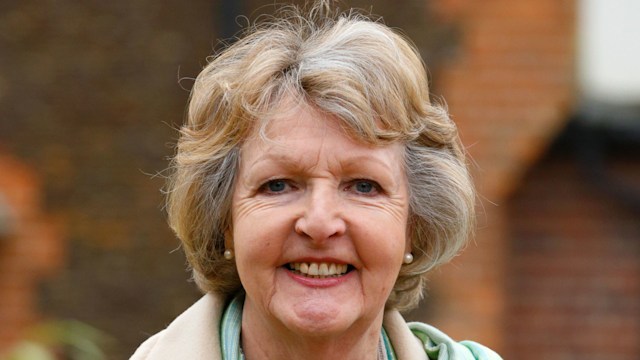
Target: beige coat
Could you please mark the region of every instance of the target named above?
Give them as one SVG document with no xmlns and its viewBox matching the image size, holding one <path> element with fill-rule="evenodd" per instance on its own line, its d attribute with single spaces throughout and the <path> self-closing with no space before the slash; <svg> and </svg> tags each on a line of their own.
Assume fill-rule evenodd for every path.
<svg viewBox="0 0 640 360">
<path fill-rule="evenodd" d="M 201 360 L 222 360 L 219 339 L 219 327 L 224 305 L 222 300 L 219 296 L 207 294 L 173 321 L 166 329 L 151 337 L 140 346 L 130 359 L 135 360 L 173 360 L 178 359 Z M 396 311 L 387 311 L 384 317 L 383 324 L 399 360 L 420 360 L 427 359 L 423 344 L 413 335 L 400 314 Z"/>
</svg>

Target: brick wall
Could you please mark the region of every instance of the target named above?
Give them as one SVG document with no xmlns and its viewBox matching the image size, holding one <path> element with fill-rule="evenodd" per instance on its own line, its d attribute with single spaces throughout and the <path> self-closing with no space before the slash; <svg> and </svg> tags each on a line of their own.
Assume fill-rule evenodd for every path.
<svg viewBox="0 0 640 360">
<path fill-rule="evenodd" d="M 637 359 L 640 349 L 640 226 L 637 211 L 627 206 L 605 189 L 595 186 L 592 176 L 579 167 L 575 156 L 566 147 L 555 149 L 530 171 L 510 202 L 508 287 L 507 358 L 522 359 L 604 359 L 627 360 Z M 637 156 L 640 147 L 636 145 L 623 151 L 608 154 L 607 171 L 623 176 L 640 191 L 640 163 Z"/>
<path fill-rule="evenodd" d="M 0 235 L 0 352 L 18 340 L 24 331 L 38 319 L 36 286 L 41 281 L 53 275 L 62 265 L 64 257 L 64 244 L 59 223 L 45 215 L 42 210 L 42 191 L 40 182 L 33 170 L 7 154 L 0 152 L 0 199 L 3 212 L 2 227 Z"/>
<path fill-rule="evenodd" d="M 18 277 L 10 278 L 14 287 L 29 287 L 37 297 L 13 301 L 32 308 L 46 318 L 76 319 L 101 329 L 118 340 L 108 352 L 111 358 L 127 358 L 138 343 L 161 328 L 199 296 L 186 271 L 185 260 L 163 216 L 162 176 L 153 176 L 166 168 L 176 134 L 173 128 L 182 121 L 186 101 L 191 82 L 215 44 L 214 10 L 217 2 L 205 1 L 85 1 L 53 1 L 9 0 L 0 2 L 0 105 L 0 144 L 38 173 L 43 211 L 64 221 L 67 249 L 66 263 L 53 276 L 40 283 Z M 0 320 L 2 331 L 13 331 L 7 324 Z M 28 267 L 28 258 L 16 260 Z"/>
<path fill-rule="evenodd" d="M 572 110 L 573 90 L 573 55 L 575 3 L 570 0 L 523 0 L 519 1 L 499 0 L 439 0 L 431 2 L 444 18 L 456 24 L 460 34 L 459 43 L 454 56 L 435 73 L 436 85 L 448 104 L 474 163 L 475 176 L 482 203 L 479 229 L 474 243 L 453 264 L 446 267 L 434 278 L 433 290 L 438 310 L 431 320 L 457 337 L 468 337 L 485 342 L 501 351 L 504 347 L 505 288 L 507 232 L 507 197 L 518 185 L 524 173 L 544 152 L 549 142 L 562 127 Z"/>
</svg>

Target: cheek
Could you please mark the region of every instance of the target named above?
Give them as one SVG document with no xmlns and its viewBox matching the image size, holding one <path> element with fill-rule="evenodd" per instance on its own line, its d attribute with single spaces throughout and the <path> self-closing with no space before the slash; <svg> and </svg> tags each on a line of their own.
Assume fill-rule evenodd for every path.
<svg viewBox="0 0 640 360">
<path fill-rule="evenodd" d="M 271 242 L 264 232 L 260 231 L 260 226 L 248 226 L 245 224 L 241 224 L 234 233 L 234 244 L 236 256 L 238 262 L 250 262 L 261 258 L 260 254 L 264 254 L 263 258 L 268 255 Z"/>
<path fill-rule="evenodd" d="M 375 269 L 380 272 L 385 272 L 380 276 L 387 277 L 395 277 L 399 271 L 406 247 L 406 235 L 404 225 L 396 224 L 390 225 L 387 223 L 388 226 L 372 226 L 364 233 L 358 244 L 358 253 L 366 267 L 372 270 Z"/>
<path fill-rule="evenodd" d="M 402 260 L 404 255 L 405 243 L 404 239 L 397 238 L 398 234 L 395 234 L 396 238 L 389 232 L 380 232 L 376 234 L 376 241 L 368 244 L 365 249 L 361 250 L 361 256 L 367 270 L 363 274 L 363 283 L 367 297 L 371 301 L 378 307 L 385 303 L 396 281 L 402 265 Z M 390 237 L 380 236 L 384 234 Z"/>
<path fill-rule="evenodd" d="M 389 217 L 371 216 L 370 221 L 362 225 L 367 233 L 366 238 L 375 243 L 376 247 L 384 248 L 388 251 L 392 251 L 392 253 L 399 251 L 403 251 L 407 242 L 407 231 L 406 233 L 407 224 L 404 219 L 398 219 Z"/>
<path fill-rule="evenodd" d="M 267 285 L 271 283 L 275 272 L 274 264 L 276 264 L 279 258 L 279 252 L 275 251 L 271 240 L 267 238 L 259 231 L 255 228 L 245 226 L 242 231 L 236 231 L 235 246 L 235 258 L 237 270 L 242 284 L 246 291 L 255 295 L 269 289 Z"/>
<path fill-rule="evenodd" d="M 262 264 L 268 264 L 271 266 L 277 259 L 280 254 L 280 245 L 276 239 L 282 239 L 285 235 L 282 231 L 282 225 L 275 221 L 267 221 L 267 219 L 278 219 L 267 214 L 245 214 L 235 219 L 233 226 L 233 240 L 239 271 L 252 271 L 253 268 Z"/>
</svg>

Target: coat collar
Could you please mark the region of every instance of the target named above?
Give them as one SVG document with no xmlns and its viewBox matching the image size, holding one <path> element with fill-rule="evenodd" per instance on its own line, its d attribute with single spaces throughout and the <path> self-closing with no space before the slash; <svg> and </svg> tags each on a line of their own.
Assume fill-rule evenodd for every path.
<svg viewBox="0 0 640 360">
<path fill-rule="evenodd" d="M 145 341 L 137 350 L 130 359 L 135 360 L 167 360 L 180 359 L 203 360 L 222 360 L 220 349 L 219 332 L 220 322 L 225 303 L 221 295 L 207 294 L 178 317 L 164 330 Z M 427 359 L 423 345 L 411 332 L 401 315 L 395 310 L 385 312 L 383 325 L 390 339 L 399 360 L 411 359 L 420 360 Z"/>
</svg>

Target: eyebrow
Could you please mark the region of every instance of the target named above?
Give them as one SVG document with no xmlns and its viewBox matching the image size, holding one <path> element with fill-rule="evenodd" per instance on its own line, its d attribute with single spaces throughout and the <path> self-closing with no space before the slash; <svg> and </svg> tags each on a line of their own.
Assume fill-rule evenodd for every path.
<svg viewBox="0 0 640 360">
<path fill-rule="evenodd" d="M 273 162 L 285 165 L 288 167 L 300 167 L 300 162 L 295 159 L 287 154 L 278 152 L 268 151 L 259 157 L 255 159 L 252 163 L 248 163 L 246 167 L 250 169 L 262 163 L 267 162 Z"/>
<path fill-rule="evenodd" d="M 257 166 L 262 166 L 264 162 L 279 164 L 286 168 L 294 169 L 298 172 L 305 172 L 306 170 L 301 161 L 294 156 L 290 156 L 290 154 L 281 152 L 277 152 L 268 151 L 248 165 L 247 169 L 251 169 Z M 357 170 L 363 164 L 374 164 L 382 167 L 384 171 L 391 173 L 396 162 L 391 162 L 381 161 L 369 155 L 354 155 L 340 162 L 340 168 L 352 171 Z M 396 182 L 396 179 L 391 179 L 395 182 Z"/>
</svg>

